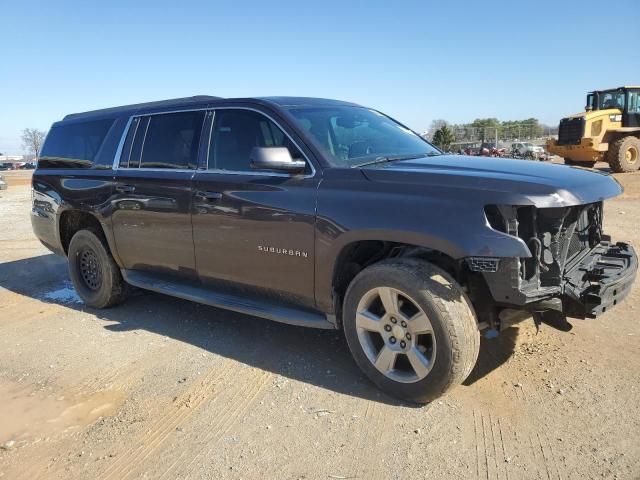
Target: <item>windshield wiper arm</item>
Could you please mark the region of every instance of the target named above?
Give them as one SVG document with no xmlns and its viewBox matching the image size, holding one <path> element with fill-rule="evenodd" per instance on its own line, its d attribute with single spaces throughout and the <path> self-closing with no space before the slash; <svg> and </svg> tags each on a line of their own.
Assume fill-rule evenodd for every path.
<svg viewBox="0 0 640 480">
<path fill-rule="evenodd" d="M 415 159 L 429 156 L 433 156 L 440 155 L 440 153 L 431 152 L 433 153 L 427 153 L 415 155 L 399 156 L 381 156 L 377 157 L 373 160 L 358 164 L 352 166 L 352 168 L 357 168 L 376 164 L 389 162 Z"/>
</svg>

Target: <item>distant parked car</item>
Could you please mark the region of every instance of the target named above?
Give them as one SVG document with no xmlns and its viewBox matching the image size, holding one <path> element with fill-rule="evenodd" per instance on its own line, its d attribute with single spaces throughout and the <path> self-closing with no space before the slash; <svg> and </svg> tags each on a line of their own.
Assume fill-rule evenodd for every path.
<svg viewBox="0 0 640 480">
<path fill-rule="evenodd" d="M 545 151 L 543 147 L 526 142 L 521 142 L 512 144 L 512 153 L 518 156 L 528 158 L 534 158 L 539 159 L 545 155 Z"/>
<path fill-rule="evenodd" d="M 8 164 L 0 164 L 0 171 L 3 171 L 10 170 L 10 165 Z"/>
<path fill-rule="evenodd" d="M 34 162 L 30 163 L 26 163 L 22 168 L 27 170 L 31 170 L 36 168 L 36 163 Z"/>
<path fill-rule="evenodd" d="M 480 150 L 478 148 L 474 147 L 466 147 L 468 148 L 464 149 L 465 155 L 474 156 L 476 156 L 480 154 Z"/>
</svg>

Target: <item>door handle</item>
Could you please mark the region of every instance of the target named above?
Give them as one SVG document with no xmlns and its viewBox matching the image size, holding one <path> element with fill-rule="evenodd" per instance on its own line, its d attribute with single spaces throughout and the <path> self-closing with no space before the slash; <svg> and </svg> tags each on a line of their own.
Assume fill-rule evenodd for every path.
<svg viewBox="0 0 640 480">
<path fill-rule="evenodd" d="M 133 193 L 135 190 L 135 186 L 131 185 L 120 184 L 115 186 L 116 191 L 120 192 L 121 193 Z"/>
<path fill-rule="evenodd" d="M 195 194 L 196 198 L 203 201 L 207 201 L 209 202 L 218 200 L 222 198 L 222 193 L 218 192 L 206 191 L 197 191 Z"/>
</svg>

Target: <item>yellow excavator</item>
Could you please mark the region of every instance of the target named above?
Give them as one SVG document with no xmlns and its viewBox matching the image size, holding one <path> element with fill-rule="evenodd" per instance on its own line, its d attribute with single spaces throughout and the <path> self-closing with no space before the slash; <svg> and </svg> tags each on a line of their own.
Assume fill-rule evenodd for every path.
<svg viewBox="0 0 640 480">
<path fill-rule="evenodd" d="M 547 151 L 565 158 L 565 164 L 592 167 L 598 161 L 608 162 L 612 170 L 619 173 L 637 171 L 640 167 L 640 86 L 625 86 L 620 88 L 594 91 L 587 94 L 586 111 L 562 119 L 559 124 L 558 139 L 548 139 Z"/>
</svg>

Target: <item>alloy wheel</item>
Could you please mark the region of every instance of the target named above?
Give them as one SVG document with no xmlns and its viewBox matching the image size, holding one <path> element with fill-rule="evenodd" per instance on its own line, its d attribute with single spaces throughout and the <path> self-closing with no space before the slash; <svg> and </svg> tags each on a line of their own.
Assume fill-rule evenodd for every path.
<svg viewBox="0 0 640 480">
<path fill-rule="evenodd" d="M 432 325 L 428 317 L 417 302 L 401 291 L 390 287 L 378 287 L 367 292 L 359 302 L 356 315 L 356 328 L 361 347 L 369 360 L 377 370 L 392 380 L 404 383 L 413 383 L 424 379 L 432 369 L 436 354 L 436 343 Z"/>
</svg>

